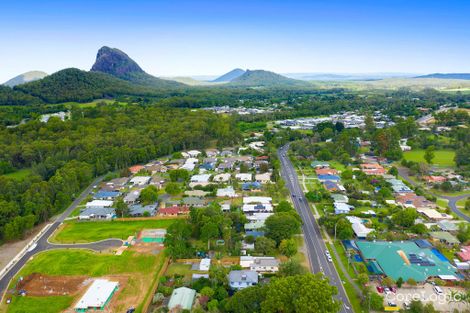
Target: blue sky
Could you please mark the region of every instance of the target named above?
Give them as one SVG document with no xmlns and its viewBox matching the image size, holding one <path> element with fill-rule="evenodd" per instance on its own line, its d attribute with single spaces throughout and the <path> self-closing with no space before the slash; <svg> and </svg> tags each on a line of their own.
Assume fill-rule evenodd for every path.
<svg viewBox="0 0 470 313">
<path fill-rule="evenodd" d="M 75 67 L 88 70 L 93 63 L 98 49 L 104 45 L 118 48 L 129 54 L 149 73 L 160 76 L 193 75 L 212 75 L 221 74 L 236 67 L 271 70 L 282 73 L 305 72 L 361 73 L 384 72 L 428 73 L 433 72 L 470 72 L 470 1 L 375 0 L 273 1 L 198 1 L 88 0 L 20 1 L 0 1 L 0 82 L 20 73 L 31 70 L 43 70 L 49 73 L 68 67 Z"/>
</svg>

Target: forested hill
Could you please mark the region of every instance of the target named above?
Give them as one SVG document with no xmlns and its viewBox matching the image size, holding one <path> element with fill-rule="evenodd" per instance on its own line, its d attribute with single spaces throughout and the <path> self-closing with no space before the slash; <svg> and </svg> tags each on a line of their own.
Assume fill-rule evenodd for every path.
<svg viewBox="0 0 470 313">
<path fill-rule="evenodd" d="M 98 51 L 95 63 L 94 64 L 91 69 L 92 72 L 99 72 L 111 75 L 118 78 L 128 81 L 134 84 L 158 88 L 172 88 L 185 86 L 184 84 L 174 81 L 161 79 L 153 76 L 145 72 L 137 63 L 121 50 L 104 46 Z"/>
<path fill-rule="evenodd" d="M 432 74 L 424 75 L 416 77 L 417 78 L 431 78 L 450 79 L 455 79 L 470 80 L 470 73 L 434 73 Z"/>
<path fill-rule="evenodd" d="M 30 169 L 33 174 L 21 181 L 0 175 L 0 242 L 21 238 L 27 230 L 67 207 L 71 203 L 73 195 L 90 183 L 94 176 L 121 169 L 137 163 L 143 163 L 160 156 L 167 155 L 183 149 L 202 149 L 211 144 L 221 147 L 235 144 L 241 139 L 232 117 L 222 117 L 206 111 L 191 112 L 192 110 L 134 106 L 123 107 L 115 105 L 83 109 L 73 109 L 72 119 L 64 122 L 57 118 L 51 118 L 48 123 L 32 121 L 11 129 L 0 127 L 0 171 L 8 171 L 12 169 Z"/>
<path fill-rule="evenodd" d="M 273 72 L 261 70 L 247 70 L 244 74 L 234 79 L 226 85 L 231 86 L 248 86 L 279 87 L 303 87 L 312 86 L 308 82 L 292 79 Z"/>
<path fill-rule="evenodd" d="M 138 86 L 126 81 L 119 79 L 107 74 L 96 72 L 88 72 L 73 68 L 68 68 L 50 75 L 40 80 L 16 86 L 14 90 L 19 91 L 38 98 L 47 103 L 57 103 L 71 101 L 85 102 L 95 99 L 113 97 L 120 95 L 143 95 L 152 93 L 153 89 L 146 87 Z"/>
</svg>

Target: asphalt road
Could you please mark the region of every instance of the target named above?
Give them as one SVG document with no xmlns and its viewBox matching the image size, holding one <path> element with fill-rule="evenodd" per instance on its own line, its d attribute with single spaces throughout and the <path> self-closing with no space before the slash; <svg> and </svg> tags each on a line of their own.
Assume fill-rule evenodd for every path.
<svg viewBox="0 0 470 313">
<path fill-rule="evenodd" d="M 0 280 L 0 298 L 6 290 L 11 279 L 17 274 L 30 258 L 32 258 L 37 253 L 48 250 L 69 248 L 88 249 L 96 251 L 104 250 L 115 247 L 118 247 L 122 245 L 122 241 L 117 239 L 111 239 L 93 243 L 72 245 L 58 244 L 53 244 L 48 242 L 48 239 L 59 226 L 86 197 L 91 191 L 94 185 L 98 184 L 103 178 L 99 177 L 85 190 L 73 202 L 53 223 L 49 228 L 36 242 L 37 246 L 32 251 L 28 251 L 20 260 L 16 262 L 4 276 Z"/>
<path fill-rule="evenodd" d="M 321 272 L 329 278 L 331 284 L 338 288 L 338 293 L 337 298 L 343 303 L 340 312 L 353 312 L 340 278 L 333 263 L 328 262 L 326 255 L 327 249 L 323 240 L 319 226 L 314 217 L 300 184 L 295 170 L 287 155 L 288 145 L 281 147 L 278 151 L 278 155 L 281 162 L 281 174 L 290 192 L 293 203 L 296 209 L 303 221 L 303 230 L 305 241 L 312 272 L 316 273 Z"/>
<path fill-rule="evenodd" d="M 457 201 L 470 197 L 470 193 L 468 194 L 461 195 L 457 196 L 448 196 L 438 195 L 433 193 L 428 190 L 427 192 L 434 196 L 438 198 L 442 198 L 448 200 L 448 205 L 451 210 L 460 217 L 468 222 L 470 222 L 470 216 L 467 215 L 462 212 L 457 206 Z M 398 170 L 399 175 L 409 183 L 414 186 L 419 186 L 419 185 L 409 177 L 409 171 L 408 169 L 403 167 L 399 167 Z"/>
</svg>

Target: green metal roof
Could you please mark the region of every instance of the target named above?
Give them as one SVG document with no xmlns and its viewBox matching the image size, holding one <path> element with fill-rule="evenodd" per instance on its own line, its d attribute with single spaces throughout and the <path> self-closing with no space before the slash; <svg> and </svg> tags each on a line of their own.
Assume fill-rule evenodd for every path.
<svg viewBox="0 0 470 313">
<path fill-rule="evenodd" d="M 451 234 L 445 231 L 434 231 L 436 232 L 431 232 L 430 234 L 432 238 L 445 241 L 446 243 L 453 244 L 459 244 L 459 242 L 457 238 Z"/>
<path fill-rule="evenodd" d="M 415 243 L 410 241 L 400 242 L 383 242 L 355 241 L 365 261 L 366 260 L 375 260 L 386 275 L 396 280 L 400 277 L 405 280 L 412 278 L 419 282 L 427 280 L 427 278 L 440 275 L 455 275 L 455 268 L 447 261 L 440 260 L 430 249 L 423 249 L 418 247 Z M 414 254 L 423 260 L 423 263 L 427 262 L 435 264 L 434 266 L 422 266 L 417 263 L 407 262 L 412 260 L 410 254 Z"/>
<path fill-rule="evenodd" d="M 191 310 L 196 294 L 196 291 L 192 289 L 185 287 L 181 287 L 173 290 L 168 306 L 170 310 L 176 307 L 181 307 L 181 309 L 186 310 Z"/>
</svg>

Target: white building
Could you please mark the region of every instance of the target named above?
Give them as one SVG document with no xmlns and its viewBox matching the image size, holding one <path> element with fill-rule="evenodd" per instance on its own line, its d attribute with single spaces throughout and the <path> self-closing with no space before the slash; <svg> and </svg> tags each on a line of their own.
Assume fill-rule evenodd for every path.
<svg viewBox="0 0 470 313">
<path fill-rule="evenodd" d="M 216 182 L 228 182 L 230 180 L 231 176 L 231 174 L 229 173 L 222 173 L 214 176 L 213 181 Z"/>
<path fill-rule="evenodd" d="M 228 197 L 233 198 L 237 196 L 233 187 L 231 186 L 229 186 L 229 187 L 221 189 L 217 189 L 217 197 Z"/>
<path fill-rule="evenodd" d="M 255 180 L 260 183 L 264 184 L 269 183 L 271 182 L 271 178 L 272 174 L 271 172 L 265 172 L 267 173 L 260 174 L 256 174 L 255 176 Z"/>
<path fill-rule="evenodd" d="M 261 203 L 262 204 L 271 204 L 272 202 L 272 198 L 270 197 L 254 196 L 250 196 L 252 197 L 244 197 L 243 200 L 243 204 Z"/>
<path fill-rule="evenodd" d="M 211 263 L 211 259 L 207 258 L 203 258 L 205 259 L 201 259 L 199 266 L 199 270 L 202 271 L 209 271 Z"/>
<path fill-rule="evenodd" d="M 252 174 L 250 173 L 239 173 L 235 175 L 235 178 L 238 180 L 248 182 L 246 181 L 251 181 L 252 179 Z"/>
<path fill-rule="evenodd" d="M 354 207 L 345 203 L 343 203 L 335 202 L 334 204 L 335 214 L 346 214 L 350 212 Z"/>
<path fill-rule="evenodd" d="M 147 185 L 150 181 L 151 180 L 151 176 L 134 176 L 129 182 L 135 186 L 143 186 Z"/>
<path fill-rule="evenodd" d="M 95 279 L 84 295 L 82 297 L 75 306 L 75 311 L 81 312 L 85 312 L 89 310 L 103 310 L 109 302 L 113 295 L 119 287 L 119 283 L 110 281 L 105 279 Z"/>
<path fill-rule="evenodd" d="M 256 212 L 246 216 L 248 220 L 248 221 L 253 222 L 265 221 L 268 217 L 274 214 L 275 213 L 269 212 Z"/>
<path fill-rule="evenodd" d="M 85 204 L 86 208 L 97 208 L 110 207 L 113 205 L 113 201 L 111 200 L 94 200 L 87 203 Z"/>
<path fill-rule="evenodd" d="M 187 158 L 185 162 L 181 168 L 189 171 L 193 171 L 197 163 L 198 163 L 198 159 L 194 158 Z"/>
<path fill-rule="evenodd" d="M 211 176 L 210 174 L 201 174 L 197 175 L 193 175 L 190 180 L 191 182 L 200 183 L 205 183 L 209 182 L 209 180 Z"/>
<path fill-rule="evenodd" d="M 186 152 L 191 158 L 197 158 L 201 153 L 201 151 L 195 150 L 191 150 Z"/>
</svg>

